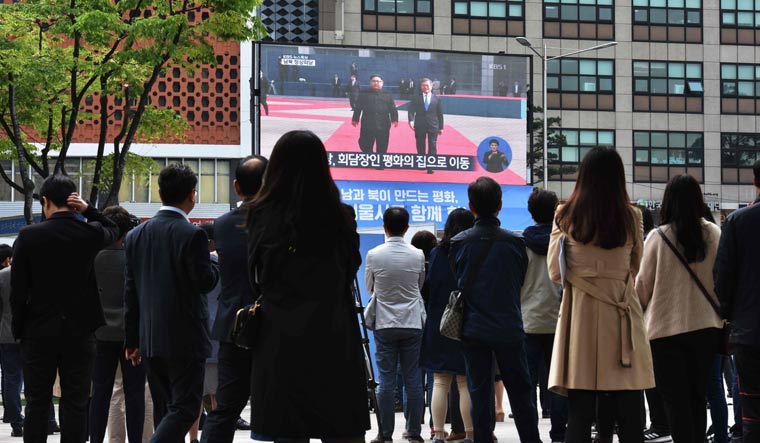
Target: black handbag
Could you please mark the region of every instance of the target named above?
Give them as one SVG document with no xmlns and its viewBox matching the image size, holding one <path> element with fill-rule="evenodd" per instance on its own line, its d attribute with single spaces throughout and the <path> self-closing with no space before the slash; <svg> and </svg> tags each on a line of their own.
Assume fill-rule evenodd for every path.
<svg viewBox="0 0 760 443">
<path fill-rule="evenodd" d="M 260 295 L 253 303 L 238 310 L 235 317 L 232 334 L 232 341 L 237 346 L 244 349 L 252 349 L 259 338 L 262 319 L 262 311 L 263 291 Z M 258 267 L 254 268 L 254 281 L 257 288 L 259 288 Z"/>
<path fill-rule="evenodd" d="M 696 274 L 689 265 L 685 257 L 680 253 L 669 239 L 665 235 L 660 228 L 656 228 L 658 233 L 664 241 L 679 259 L 711 306 L 718 316 L 722 319 L 723 317 L 718 304 L 710 297 L 709 293 Z M 731 329 L 730 322 L 724 319 L 724 325 L 721 331 L 721 336 L 718 345 L 717 353 L 723 355 L 730 355 L 729 338 Z"/>
<path fill-rule="evenodd" d="M 260 333 L 261 323 L 261 302 L 264 296 L 262 295 L 252 304 L 244 307 L 238 310 L 233 327 L 232 336 L 233 343 L 237 346 L 244 349 L 251 349 L 257 340 Z"/>
</svg>

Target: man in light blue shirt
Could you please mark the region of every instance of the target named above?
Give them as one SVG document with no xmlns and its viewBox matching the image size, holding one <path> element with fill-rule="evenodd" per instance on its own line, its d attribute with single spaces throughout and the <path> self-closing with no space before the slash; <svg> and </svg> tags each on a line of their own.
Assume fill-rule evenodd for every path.
<svg viewBox="0 0 760 443">
<path fill-rule="evenodd" d="M 392 441 L 394 426 L 394 389 L 396 385 L 396 374 L 399 361 L 407 397 L 407 429 L 409 442 L 424 442 L 420 435 L 424 401 L 419 358 L 425 312 L 420 290 L 424 282 L 425 273 L 423 253 L 406 242 L 403 238 L 409 226 L 409 214 L 404 208 L 393 207 L 384 211 L 383 220 L 387 242 L 367 252 L 365 280 L 367 290 L 373 295 L 376 304 L 374 334 L 376 349 L 375 357 L 379 373 L 378 399 L 383 433 L 371 443 L 383 443 Z"/>
</svg>

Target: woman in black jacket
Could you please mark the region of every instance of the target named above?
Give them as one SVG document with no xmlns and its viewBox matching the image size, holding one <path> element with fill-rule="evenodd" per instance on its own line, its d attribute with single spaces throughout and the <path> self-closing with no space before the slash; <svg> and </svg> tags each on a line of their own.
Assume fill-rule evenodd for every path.
<svg viewBox="0 0 760 443">
<path fill-rule="evenodd" d="M 350 289 L 360 261 L 358 238 L 353 221 L 340 201 L 339 192 L 330 175 L 324 144 L 310 131 L 291 131 L 282 136 L 274 147 L 260 191 L 250 205 L 248 224 L 248 251 L 249 273 L 255 296 L 263 295 L 259 336 L 252 350 L 251 409 L 252 437 L 259 440 L 286 439 L 299 442 L 314 438 L 345 443 L 364 442 L 365 431 L 370 427 L 363 353 L 353 299 Z"/>
</svg>

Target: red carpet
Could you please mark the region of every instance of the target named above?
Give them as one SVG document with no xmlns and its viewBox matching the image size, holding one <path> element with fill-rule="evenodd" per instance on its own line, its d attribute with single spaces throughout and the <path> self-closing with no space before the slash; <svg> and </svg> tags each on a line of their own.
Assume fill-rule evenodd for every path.
<svg viewBox="0 0 760 443">
<path fill-rule="evenodd" d="M 443 133 L 438 139 L 437 150 L 440 155 L 462 155 L 469 156 L 475 164 L 475 171 L 435 171 L 432 175 L 423 170 L 410 170 L 390 169 L 380 170 L 364 168 L 332 168 L 333 178 L 337 180 L 358 180 L 381 181 L 459 183 L 468 183 L 483 175 L 489 175 L 501 184 L 524 185 L 526 180 L 508 169 L 500 173 L 490 173 L 485 171 L 477 160 L 477 146 L 463 135 L 459 130 L 449 125 L 445 125 Z M 349 117 L 317 115 L 298 112 L 308 110 L 349 108 L 347 100 L 335 99 L 314 99 L 290 97 L 278 97 L 269 99 L 270 116 L 290 118 L 338 121 L 344 122 L 327 140 L 323 140 L 328 151 L 335 152 L 360 152 L 358 145 L 360 126 L 353 127 Z M 416 154 L 414 132 L 405 120 L 401 120 L 396 128 L 391 127 L 388 154 Z M 397 107 L 406 103 L 406 101 L 396 101 Z"/>
</svg>

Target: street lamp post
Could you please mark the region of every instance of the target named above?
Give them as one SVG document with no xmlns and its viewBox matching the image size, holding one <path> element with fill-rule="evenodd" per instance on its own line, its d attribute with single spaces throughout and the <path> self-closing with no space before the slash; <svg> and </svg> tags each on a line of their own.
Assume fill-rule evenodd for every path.
<svg viewBox="0 0 760 443">
<path fill-rule="evenodd" d="M 562 58 L 593 50 L 597 50 L 617 45 L 616 41 L 609 42 L 584 49 L 576 50 L 567 53 L 549 57 L 547 55 L 548 46 L 544 42 L 543 49 L 543 53 L 539 53 L 528 39 L 524 37 L 516 37 L 517 42 L 533 51 L 537 55 L 541 58 L 543 65 L 542 75 L 543 89 L 542 93 L 543 111 L 543 188 L 548 190 L 548 131 L 547 82 L 547 71 L 548 61 Z M 560 51 L 564 48 L 552 48 Z"/>
</svg>

